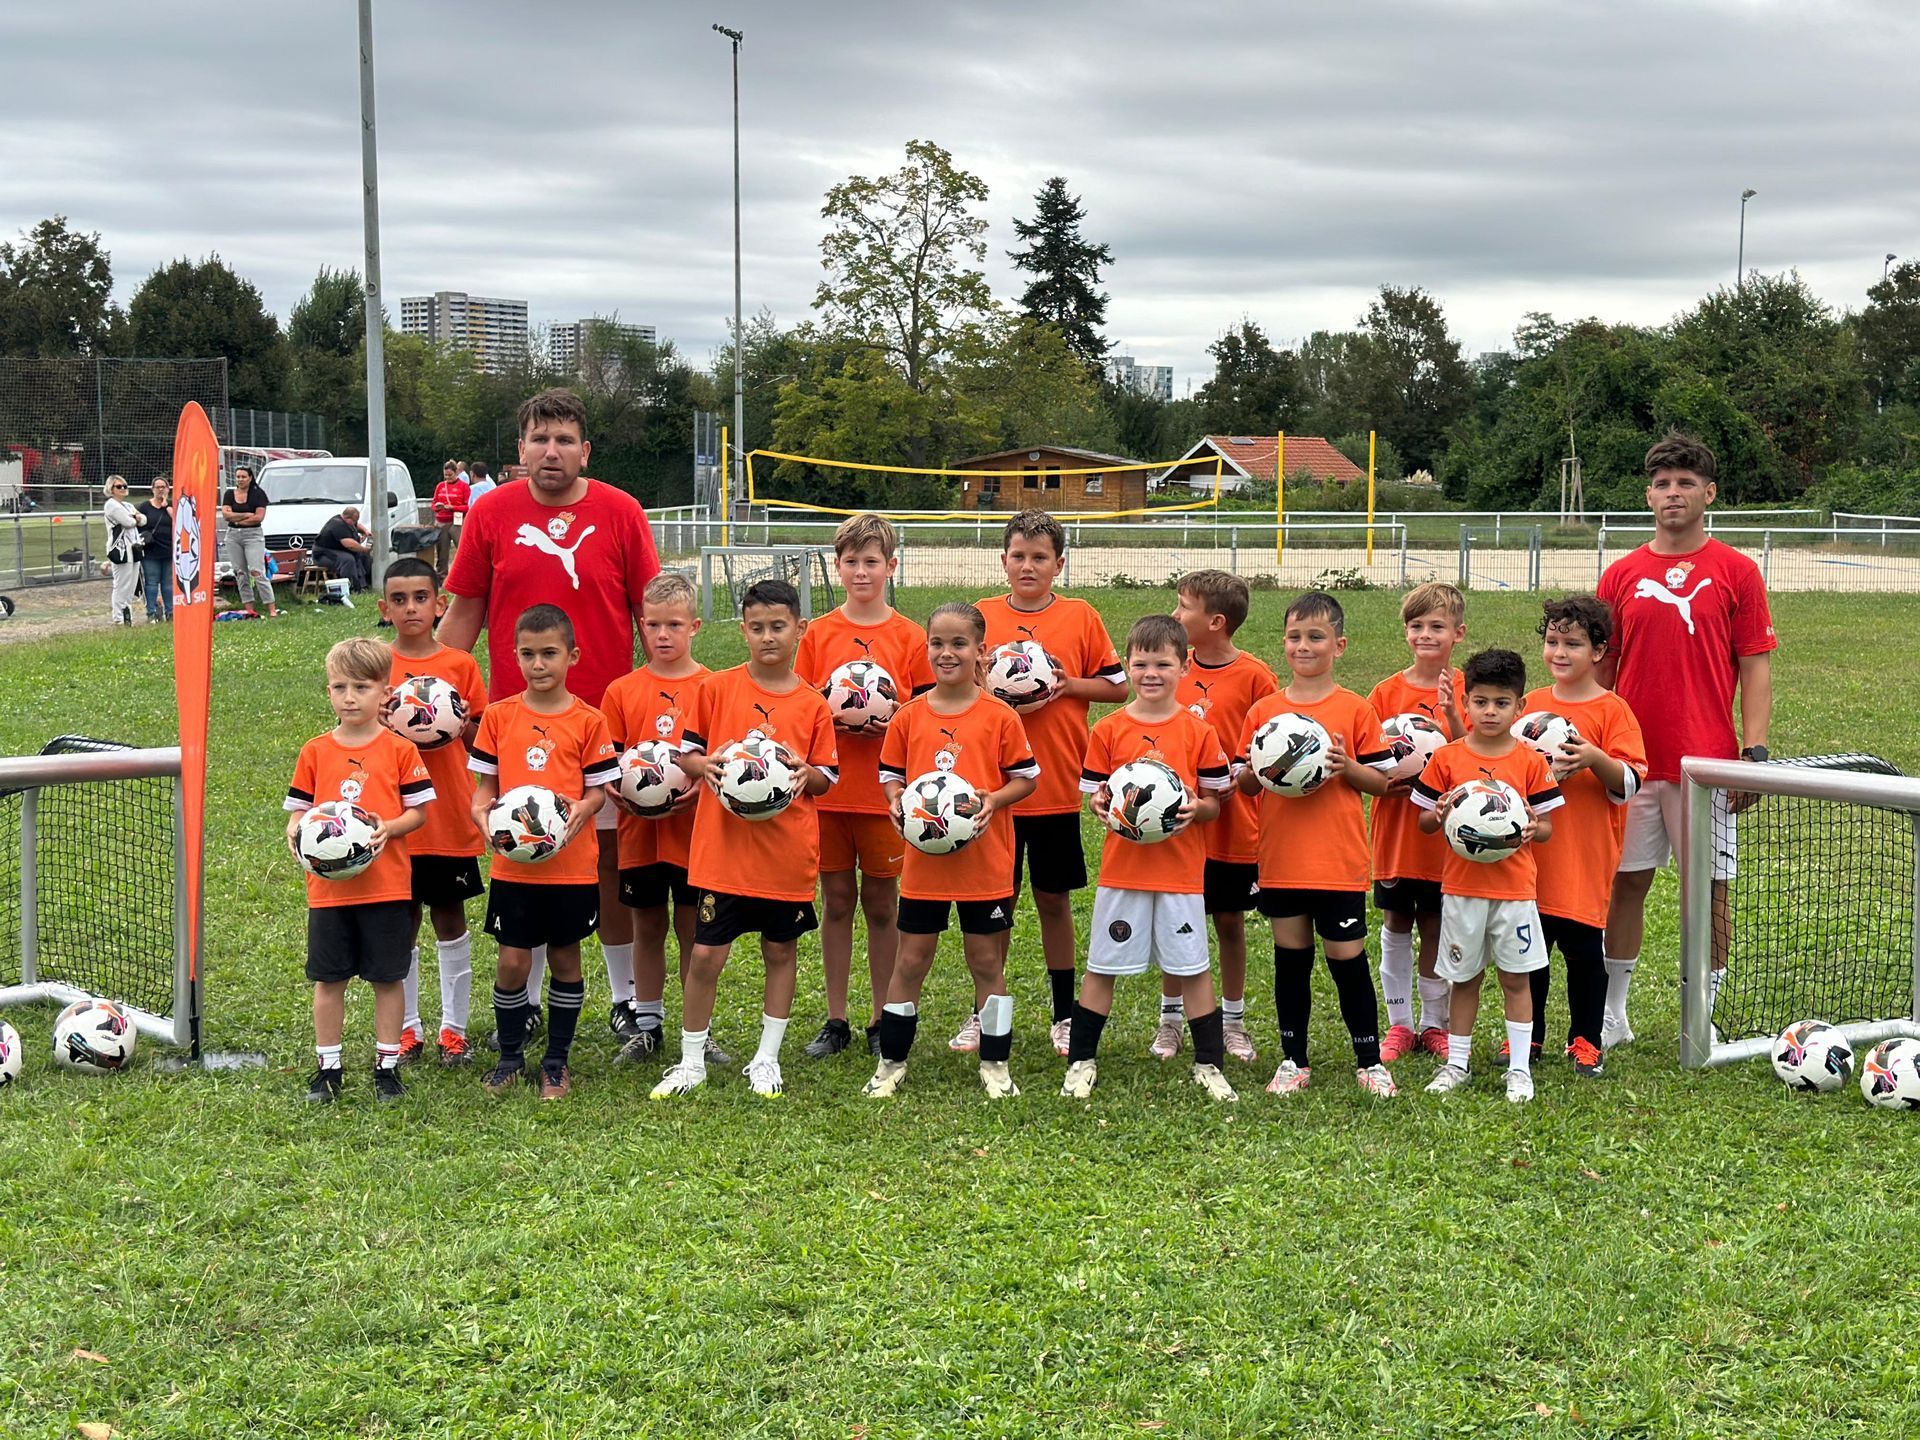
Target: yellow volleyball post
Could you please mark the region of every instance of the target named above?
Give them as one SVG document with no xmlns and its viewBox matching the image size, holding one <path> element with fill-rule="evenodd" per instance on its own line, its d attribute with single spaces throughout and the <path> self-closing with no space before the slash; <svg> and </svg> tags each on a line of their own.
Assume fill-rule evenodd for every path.
<svg viewBox="0 0 1920 1440">
<path fill-rule="evenodd" d="M 1281 563 L 1283 557 L 1284 539 L 1284 431 L 1276 434 L 1276 564 Z"/>
<path fill-rule="evenodd" d="M 722 476 L 721 500 L 722 508 L 721 542 L 723 546 L 730 544 L 729 530 L 732 496 L 732 481 L 729 451 L 729 428 L 723 424 L 721 431 L 721 449 L 720 456 Z"/>
<path fill-rule="evenodd" d="M 1366 561 L 1369 566 L 1373 563 L 1374 538 L 1373 525 L 1375 514 L 1376 432 L 1370 430 L 1369 435 L 1368 485 L 1367 500 L 1368 524 L 1366 539 Z"/>
</svg>

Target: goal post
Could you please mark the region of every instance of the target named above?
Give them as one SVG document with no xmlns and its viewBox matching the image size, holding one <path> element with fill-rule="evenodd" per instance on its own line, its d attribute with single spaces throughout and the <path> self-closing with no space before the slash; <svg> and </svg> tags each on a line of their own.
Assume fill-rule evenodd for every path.
<svg viewBox="0 0 1920 1440">
<path fill-rule="evenodd" d="M 1756 763 L 1690 757 L 1683 760 L 1683 839 L 1680 862 L 1682 1018 L 1680 1058 L 1683 1067 L 1720 1066 L 1767 1055 L 1778 1032 L 1798 1019 L 1816 1018 L 1835 1024 L 1856 1047 L 1896 1036 L 1920 1037 L 1920 782 L 1873 755 L 1834 755 Z M 1717 1002 L 1712 998 L 1710 973 L 1717 946 L 1725 949 L 1726 971 Z M 1754 796 L 1729 822 L 1723 795 Z M 1731 857 L 1732 878 L 1716 882 L 1714 875 Z"/>
</svg>

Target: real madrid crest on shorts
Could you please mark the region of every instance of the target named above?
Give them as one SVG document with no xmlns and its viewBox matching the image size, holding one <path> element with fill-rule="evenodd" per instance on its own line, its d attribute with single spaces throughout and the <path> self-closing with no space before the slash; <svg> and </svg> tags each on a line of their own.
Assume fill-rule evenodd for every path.
<svg viewBox="0 0 1920 1440">
<path fill-rule="evenodd" d="M 700 923 L 711 923 L 715 917 L 717 906 L 717 898 L 713 892 L 703 892 L 699 907 L 698 916 Z"/>
</svg>

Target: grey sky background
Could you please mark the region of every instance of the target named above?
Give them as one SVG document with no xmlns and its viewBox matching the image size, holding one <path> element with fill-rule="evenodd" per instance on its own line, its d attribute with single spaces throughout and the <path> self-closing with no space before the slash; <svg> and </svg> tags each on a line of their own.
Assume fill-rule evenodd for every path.
<svg viewBox="0 0 1920 1440">
<path fill-rule="evenodd" d="M 1004 255 L 1045 178 L 1063 173 L 1088 208 L 1087 234 L 1112 246 L 1110 337 L 1145 362 L 1173 364 L 1179 394 L 1211 373 L 1205 346 L 1245 314 L 1283 341 L 1354 322 L 1381 283 L 1427 287 L 1470 352 L 1504 346 L 1523 311 L 1659 323 L 1734 276 L 1740 189 L 1758 190 L 1748 209 L 1748 268 L 1797 269 L 1829 303 L 1858 307 L 1888 251 L 1920 258 L 1920 7 L 1903 0 L 1577 4 L 1482 0 L 1321 5 L 1118 0 L 1101 3 L 635 3 L 631 0 L 376 0 L 384 276 L 390 316 L 402 295 L 444 289 L 527 298 L 535 325 L 600 313 L 652 324 L 700 364 L 724 338 L 732 304 L 728 54 L 711 21 L 741 27 L 746 308 L 803 319 L 817 282 L 823 191 L 846 175 L 894 169 L 907 138 L 933 139 L 991 184 L 989 276 L 1005 301 L 1019 292 Z M 22 4 L 0 9 L 0 234 L 11 235 L 54 212 L 104 236 L 123 302 L 157 264 L 218 250 L 283 318 L 321 265 L 359 267 L 361 253 L 355 21 L 353 0 L 98 0 Z"/>
</svg>

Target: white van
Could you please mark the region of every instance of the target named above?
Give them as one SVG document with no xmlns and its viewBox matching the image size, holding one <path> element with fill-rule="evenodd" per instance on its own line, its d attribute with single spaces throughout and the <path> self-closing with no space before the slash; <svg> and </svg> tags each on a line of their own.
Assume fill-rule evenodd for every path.
<svg viewBox="0 0 1920 1440">
<path fill-rule="evenodd" d="M 372 526 L 374 500 L 368 480 L 368 460 L 364 457 L 337 457 L 321 459 L 270 460 L 254 477 L 269 502 L 265 525 L 266 548 L 271 551 L 309 548 L 322 527 L 350 504 L 360 510 L 362 524 Z M 419 504 L 408 469 L 401 461 L 388 457 L 386 499 L 391 528 L 419 524 Z"/>
</svg>

